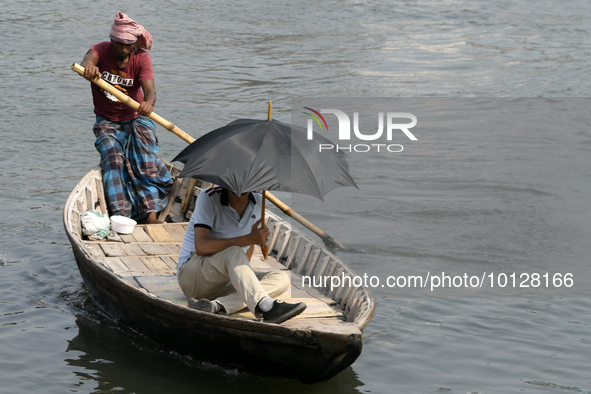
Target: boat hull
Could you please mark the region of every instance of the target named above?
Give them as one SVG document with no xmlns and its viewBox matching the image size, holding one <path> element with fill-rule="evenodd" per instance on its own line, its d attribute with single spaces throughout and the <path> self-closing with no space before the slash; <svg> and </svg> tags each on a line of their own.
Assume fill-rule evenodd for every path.
<svg viewBox="0 0 591 394">
<path fill-rule="evenodd" d="M 362 329 L 373 314 L 373 298 L 369 297 L 364 307 L 372 309 L 361 314 L 363 324 L 342 321 L 334 326 L 317 323 L 302 323 L 298 326 L 270 324 L 252 320 L 207 313 L 193 309 L 164 300 L 135 285 L 129 280 L 116 273 L 88 249 L 89 245 L 83 242 L 75 225 L 78 217 L 71 212 L 100 206 L 101 198 L 93 197 L 89 185 L 94 185 L 99 192 L 100 186 L 95 169 L 94 179 L 90 172 L 78 186 L 79 191 L 74 190 L 67 203 L 64 215 L 64 223 L 80 272 L 89 292 L 110 315 L 150 339 L 160 346 L 182 355 L 190 356 L 199 361 L 207 361 L 259 375 L 278 376 L 297 379 L 306 383 L 314 383 L 330 379 L 353 363 L 362 351 Z M 88 201 L 81 205 L 78 200 L 80 196 L 85 196 Z"/>
</svg>

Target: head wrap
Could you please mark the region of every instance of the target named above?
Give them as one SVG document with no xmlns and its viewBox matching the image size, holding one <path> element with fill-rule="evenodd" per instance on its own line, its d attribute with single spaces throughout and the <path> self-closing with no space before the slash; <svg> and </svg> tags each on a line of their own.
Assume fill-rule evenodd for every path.
<svg viewBox="0 0 591 394">
<path fill-rule="evenodd" d="M 152 43 L 153 43 L 151 35 L 140 25 L 123 13 L 118 13 L 115 18 L 114 22 L 111 29 L 110 38 L 118 42 L 125 44 L 132 44 L 139 40 L 138 45 L 141 48 L 149 50 L 152 49 Z"/>
</svg>

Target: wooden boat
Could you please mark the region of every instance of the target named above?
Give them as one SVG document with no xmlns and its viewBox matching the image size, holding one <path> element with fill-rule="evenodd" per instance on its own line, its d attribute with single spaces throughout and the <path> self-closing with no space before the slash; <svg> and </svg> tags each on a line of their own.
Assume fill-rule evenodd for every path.
<svg viewBox="0 0 591 394">
<path fill-rule="evenodd" d="M 366 287 L 356 287 L 350 279 L 331 291 L 330 282 L 320 287 L 302 286 L 302 277 L 335 276 L 353 278 L 356 274 L 333 253 L 270 211 L 266 213 L 271 236 L 267 261 L 257 250 L 251 262 L 255 270 L 288 270 L 292 280 L 291 298 L 304 298 L 309 307 L 304 314 L 278 325 L 260 322 L 247 312 L 229 316 L 206 313 L 189 308 L 176 282 L 176 265 L 186 226 L 194 208 L 197 193 L 209 185 L 193 180 L 178 178 L 179 169 L 170 165 L 175 181 L 172 192 L 174 196 L 160 217 L 166 219 L 166 224 L 136 226 L 132 234 L 120 235 L 122 241 L 94 241 L 82 236 L 80 214 L 90 209 L 107 214 L 100 167 L 93 168 L 76 186 L 67 200 L 64 211 L 64 223 L 79 269 L 89 291 L 110 314 L 157 343 L 180 354 L 262 375 L 276 375 L 313 383 L 329 379 L 353 363 L 362 352 L 362 331 L 373 316 L 375 305 L 372 295 Z"/>
</svg>

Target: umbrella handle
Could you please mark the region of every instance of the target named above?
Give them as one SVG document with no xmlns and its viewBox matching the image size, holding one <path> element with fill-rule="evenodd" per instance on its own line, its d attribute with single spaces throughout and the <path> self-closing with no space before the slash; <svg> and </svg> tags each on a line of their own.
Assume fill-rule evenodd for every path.
<svg viewBox="0 0 591 394">
<path fill-rule="evenodd" d="M 265 210 L 266 192 L 264 189 L 262 192 L 262 207 L 261 220 L 262 228 L 266 227 L 265 220 Z M 261 249 L 264 261 L 265 260 L 266 260 L 268 256 L 268 247 L 266 244 L 262 244 L 264 245 L 261 245 Z M 268 120 L 271 120 L 272 108 L 272 101 L 269 101 L 268 106 Z"/>
<path fill-rule="evenodd" d="M 262 194 L 262 207 L 261 222 L 261 226 L 262 228 L 266 227 L 265 220 L 265 203 L 267 191 L 263 191 Z M 268 247 L 266 244 L 262 244 L 264 245 L 261 245 L 261 250 L 263 255 L 263 259 L 266 260 L 268 256 Z"/>
<path fill-rule="evenodd" d="M 125 94 L 115 88 L 110 84 L 98 77 L 90 81 L 102 89 L 112 94 L 124 104 L 135 110 L 139 108 L 140 104 Z M 190 144 L 196 140 L 172 123 L 153 112 L 148 117 L 169 131 L 175 134 Z M 72 70 L 84 77 L 84 68 L 76 63 L 72 63 Z"/>
</svg>

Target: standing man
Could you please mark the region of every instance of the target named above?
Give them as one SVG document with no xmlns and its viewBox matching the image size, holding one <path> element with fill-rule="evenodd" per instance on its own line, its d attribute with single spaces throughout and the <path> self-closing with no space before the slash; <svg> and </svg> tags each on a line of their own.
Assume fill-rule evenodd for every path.
<svg viewBox="0 0 591 394">
<path fill-rule="evenodd" d="M 179 284 L 183 292 L 189 299 L 189 307 L 211 313 L 224 313 L 229 315 L 246 307 L 256 316 L 262 316 L 264 322 L 279 324 L 303 312 L 307 308 L 305 303 L 287 303 L 271 298 L 281 295 L 290 285 L 290 278 L 284 271 L 254 272 L 249 263 L 255 245 L 264 245 L 269 239 L 269 231 L 268 227 L 260 228 L 262 197 L 261 193 L 248 193 L 238 196 L 233 192 L 221 187 L 205 189 L 198 196 L 194 212 L 188 224 L 177 266 Z"/>
<path fill-rule="evenodd" d="M 150 223 L 160 223 L 156 214 L 166 206 L 172 183 L 171 175 L 162 161 L 157 157 L 158 149 L 154 123 L 149 117 L 157 100 L 151 60 L 146 50 L 152 49 L 152 37 L 143 27 L 123 13 L 117 13 L 111 29 L 110 40 L 93 45 L 87 53 L 81 64 L 85 69 L 84 76 L 89 80 L 100 77 L 139 103 L 140 107 L 135 111 L 117 100 L 114 96 L 91 83 L 96 120 L 93 130 L 96 137 L 95 147 L 101 155 L 101 165 L 103 172 L 103 183 L 111 215 L 120 215 Z"/>
</svg>

